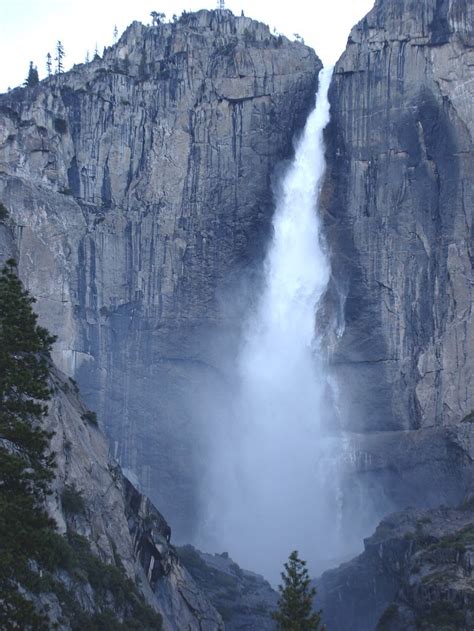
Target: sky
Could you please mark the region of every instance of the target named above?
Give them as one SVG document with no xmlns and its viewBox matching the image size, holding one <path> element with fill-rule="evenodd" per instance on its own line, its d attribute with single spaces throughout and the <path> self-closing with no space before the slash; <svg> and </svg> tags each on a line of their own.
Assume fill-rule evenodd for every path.
<svg viewBox="0 0 474 631">
<path fill-rule="evenodd" d="M 99 52 L 113 43 L 114 24 L 120 33 L 135 19 L 149 24 L 151 10 L 165 13 L 168 19 L 184 10 L 190 11 L 206 8 L 216 8 L 217 0 L 14 0 L 0 0 L 0 93 L 21 84 L 26 77 L 30 59 L 38 68 L 40 79 L 46 75 L 45 61 L 48 50 L 54 58 L 54 47 L 58 39 L 62 41 L 66 52 L 65 69 L 84 61 L 87 51 L 92 55 L 97 44 Z M 260 20 L 290 38 L 296 33 L 303 37 L 306 43 L 314 48 L 323 61 L 328 64 L 334 63 L 344 49 L 350 29 L 372 8 L 375 0 L 292 0 L 288 2 L 278 2 L 274 0 L 226 0 L 226 6 L 239 16 L 242 9 L 246 16 Z"/>
</svg>

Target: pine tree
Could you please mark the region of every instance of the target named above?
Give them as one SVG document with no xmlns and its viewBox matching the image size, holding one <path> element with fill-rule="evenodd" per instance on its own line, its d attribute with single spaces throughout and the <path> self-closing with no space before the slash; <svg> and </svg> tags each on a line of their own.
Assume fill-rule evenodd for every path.
<svg viewBox="0 0 474 631">
<path fill-rule="evenodd" d="M 32 87 L 38 85 L 39 81 L 39 77 L 37 67 L 34 66 L 32 61 L 30 61 L 29 69 L 27 77 L 24 83 L 25 88 L 26 87 Z"/>
<path fill-rule="evenodd" d="M 65 56 L 65 51 L 62 43 L 59 39 L 56 44 L 56 55 L 55 59 L 56 63 L 56 74 L 60 74 L 64 72 L 64 67 L 63 60 Z"/>
<path fill-rule="evenodd" d="M 113 32 L 113 36 L 114 42 L 116 42 L 118 37 L 118 30 L 117 25 L 114 25 Z"/>
<path fill-rule="evenodd" d="M 46 56 L 46 67 L 47 75 L 50 76 L 51 76 L 52 72 L 52 57 L 49 51 Z"/>
<path fill-rule="evenodd" d="M 280 595 L 278 602 L 278 609 L 272 616 L 277 623 L 279 631 L 326 631 L 321 624 L 321 612 L 313 613 L 313 601 L 317 589 L 309 587 L 311 583 L 305 561 L 299 559 L 297 550 L 290 554 L 288 562 L 284 564 L 285 572 L 281 573 L 282 583 L 279 587 Z"/>
<path fill-rule="evenodd" d="M 153 11 L 150 14 L 150 15 L 152 19 L 152 26 L 156 26 L 163 22 L 166 18 L 166 17 L 165 13 Z"/>
<path fill-rule="evenodd" d="M 50 434 L 42 429 L 41 422 L 47 413 L 46 402 L 50 399 L 49 378 L 49 354 L 54 338 L 43 328 L 37 325 L 37 317 L 32 308 L 34 300 L 23 287 L 16 274 L 16 261 L 9 259 L 0 274 L 0 629 L 48 629 L 45 619 L 18 590 L 18 585 L 33 589 L 37 577 L 31 570 L 31 560 L 40 560 L 45 548 L 45 538 L 53 525 L 44 508 L 44 501 L 49 492 L 49 485 L 53 477 L 54 457 L 49 451 Z"/>
</svg>

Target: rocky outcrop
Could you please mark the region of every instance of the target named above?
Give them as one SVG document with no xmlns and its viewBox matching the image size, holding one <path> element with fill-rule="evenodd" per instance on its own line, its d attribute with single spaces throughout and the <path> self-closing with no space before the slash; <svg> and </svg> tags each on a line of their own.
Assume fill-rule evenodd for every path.
<svg viewBox="0 0 474 631">
<path fill-rule="evenodd" d="M 442 505 L 457 505 L 474 487 L 474 429 L 469 417 L 458 425 L 401 431 L 384 431 L 346 435 L 341 466 L 343 491 L 341 524 L 346 533 L 356 533 L 360 538 L 371 531 L 381 517 L 395 510 L 410 506 L 433 508 Z"/>
<path fill-rule="evenodd" d="M 192 546 L 188 545 L 176 549 L 179 557 L 199 587 L 206 595 L 221 615 L 224 621 L 226 631 L 275 631 L 276 624 L 271 615 L 277 608 L 278 594 L 263 577 L 254 573 L 240 568 L 225 552 L 220 554 L 209 554 L 203 553 Z"/>
<path fill-rule="evenodd" d="M 124 581 L 127 576 L 134 584 L 139 579 L 138 585 L 148 605 L 161 614 L 164 631 L 194 630 L 199 631 L 218 631 L 224 627 L 220 616 L 183 566 L 170 543 L 170 529 L 165 520 L 148 499 L 141 495 L 123 475 L 118 465 L 109 455 L 106 439 L 98 427 L 95 415 L 84 407 L 79 398 L 76 384 L 53 368 L 52 379 L 53 395 L 45 428 L 55 433 L 50 446 L 56 455 L 56 471 L 49 503 L 49 511 L 59 530 L 76 548 L 86 569 L 80 566 L 72 571 L 67 566 L 56 573 L 51 587 L 45 586 L 36 600 L 39 606 L 48 605 L 50 621 L 65 630 L 78 628 L 79 621 L 73 616 L 88 615 L 105 615 L 111 607 L 120 620 L 129 606 L 125 596 L 118 597 L 114 592 L 124 588 L 127 594 L 132 589 Z M 91 573 L 87 571 L 95 560 L 83 551 L 86 544 L 102 564 Z M 120 578 L 121 567 L 125 578 Z"/>
<path fill-rule="evenodd" d="M 43 81 L 36 88 L 15 90 L 0 97 L 0 199 L 8 210 L 15 243 L 1 242 L 0 252 L 13 249 L 23 281 L 37 299 L 41 322 L 59 335 L 54 354 L 56 363 L 79 382 L 88 404 L 99 412 L 120 463 L 137 474 L 142 487 L 169 517 L 179 538 L 189 537 L 195 519 L 196 484 L 199 479 L 202 430 L 197 414 L 203 389 L 218 391 L 225 327 L 237 331 L 243 299 L 228 309 L 229 287 L 244 289 L 251 265 L 262 258 L 271 214 L 271 175 L 277 162 L 291 155 L 293 134 L 301 127 L 314 100 L 320 63 L 311 48 L 271 34 L 267 26 L 225 11 L 202 11 L 181 16 L 176 22 L 149 27 L 134 22 L 104 57 Z"/>
<path fill-rule="evenodd" d="M 197 628 L 201 631 L 218 631 L 225 628 L 222 620 L 216 610 L 211 606 L 206 593 L 191 577 L 174 548 L 170 545 L 171 529 L 164 518 L 145 495 L 144 497 L 125 477 L 124 485 L 126 504 L 125 512 L 133 543 L 134 555 L 144 570 L 155 599 L 159 604 L 160 611 L 171 628 L 178 630 Z"/>
<path fill-rule="evenodd" d="M 472 186 L 474 115 L 473 109 L 474 7 L 464 0 L 379 0 L 372 11 L 353 29 L 346 50 L 336 66 L 330 93 L 332 119 L 328 129 L 328 171 L 325 189 L 326 223 L 334 273 L 332 298 L 342 309 L 345 329 L 335 348 L 334 361 L 343 382 L 348 384 L 345 417 L 351 431 L 414 429 L 459 423 L 474 407 L 472 285 L 472 234 L 474 191 Z"/>
<path fill-rule="evenodd" d="M 472 499 L 456 510 L 444 508 L 430 511 L 409 510 L 389 516 L 379 525 L 374 535 L 365 541 L 365 551 L 354 560 L 324 574 L 317 583 L 319 604 L 323 607 L 324 619 L 329 629 L 336 631 L 405 631 L 447 629 L 466 631 L 474 625 L 474 577 L 473 572 L 474 538 L 474 515 Z"/>
</svg>

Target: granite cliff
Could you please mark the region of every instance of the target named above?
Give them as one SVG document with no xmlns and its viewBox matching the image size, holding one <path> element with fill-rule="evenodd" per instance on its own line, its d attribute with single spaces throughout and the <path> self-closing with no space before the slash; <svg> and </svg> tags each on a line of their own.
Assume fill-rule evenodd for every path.
<svg viewBox="0 0 474 631">
<path fill-rule="evenodd" d="M 324 609 L 324 617 L 329 629 L 336 631 L 422 631 L 468 631 L 474 625 L 474 588 L 473 565 L 474 543 L 474 515 L 472 498 L 455 509 L 408 510 L 391 515 L 383 520 L 373 535 L 364 541 L 364 552 L 358 557 L 334 570 L 326 572 L 317 583 L 319 591 L 318 602 Z"/>
<path fill-rule="evenodd" d="M 271 176 L 279 162 L 292 154 L 292 142 L 314 101 L 320 62 L 308 47 L 271 35 L 266 26 L 228 12 L 204 11 L 183 15 L 177 22 L 149 27 L 134 23 L 101 58 L 28 88 L 0 96 L 0 199 L 9 216 L 0 218 L 0 257 L 17 257 L 23 281 L 37 299 L 42 323 L 60 336 L 53 356 L 60 367 L 81 384 L 89 407 L 98 410 L 120 464 L 136 473 L 142 488 L 171 521 L 181 542 L 193 533 L 205 418 L 196 414 L 204 388 L 218 395 L 243 311 L 267 242 L 272 208 Z M 346 471 L 341 508 L 354 530 L 359 515 L 369 516 L 363 527 L 395 507 L 456 505 L 474 485 L 472 277 L 473 138 L 474 7 L 466 0 L 377 0 L 373 11 L 352 30 L 347 49 L 337 64 L 330 92 L 332 119 L 327 131 L 327 175 L 323 191 L 325 232 L 333 271 L 324 311 L 330 360 L 339 387 Z M 264 620 L 275 596 L 262 580 L 240 570 L 228 558 L 181 549 L 182 565 L 169 543 L 169 527 L 150 502 L 116 472 L 97 429 L 89 426 L 67 380 L 59 376 L 54 406 L 74 408 L 70 425 L 57 413 L 55 423 L 67 427 L 55 448 L 61 456 L 54 514 L 63 529 L 68 519 L 106 562 L 114 559 L 105 521 L 96 517 L 102 504 L 113 519 L 111 536 L 128 575 L 146 574 L 146 597 L 170 625 L 189 624 L 193 628 L 220 628 L 219 608 L 231 628 Z M 321 578 L 321 600 L 331 629 L 409 629 L 445 608 L 466 611 L 459 628 L 472 627 L 472 505 L 463 508 L 405 512 L 383 522 L 358 559 Z M 65 487 L 79 489 L 87 499 L 85 515 L 66 516 L 57 503 Z M 68 443 L 85 445 L 85 456 L 70 464 Z M 231 312 L 226 308 L 231 291 L 241 295 Z"/>
<path fill-rule="evenodd" d="M 0 97 L 0 198 L 7 209 L 14 240 L 3 237 L 1 255 L 15 255 L 25 284 L 37 298 L 41 321 L 59 336 L 53 356 L 59 368 L 77 379 L 87 401 L 104 422 L 116 458 L 139 477 L 141 488 L 161 507 L 181 541 L 190 537 L 195 521 L 203 420 L 195 415 L 204 383 L 218 390 L 222 351 L 216 341 L 226 328 L 235 331 L 239 312 L 225 313 L 226 293 L 238 283 L 243 287 L 250 267 L 262 257 L 271 215 L 271 176 L 277 163 L 292 154 L 292 140 L 314 102 L 320 63 L 312 50 L 297 42 L 273 36 L 266 25 L 223 11 L 204 11 L 182 15 L 177 22 L 152 26 L 133 23 L 104 57 L 43 81 L 36 88 L 15 90 Z"/>
<path fill-rule="evenodd" d="M 326 234 L 332 257 L 333 277 L 328 299 L 339 322 L 340 338 L 332 340 L 332 363 L 341 384 L 342 424 L 349 433 L 350 471 L 370 490 L 377 514 L 409 504 L 434 505 L 459 501 L 472 485 L 472 424 L 465 422 L 474 407 L 472 282 L 474 189 L 472 184 L 474 115 L 473 109 L 474 15 L 473 3 L 462 0 L 378 0 L 370 13 L 352 30 L 346 50 L 336 65 L 330 95 L 332 118 L 327 131 L 328 169 L 324 193 Z M 353 477 L 347 498 L 358 495 Z"/>
<path fill-rule="evenodd" d="M 98 427 L 95 415 L 89 411 L 79 397 L 77 384 L 53 367 L 50 381 L 53 393 L 45 428 L 54 433 L 51 446 L 56 455 L 56 469 L 48 509 L 57 526 L 58 533 L 63 535 L 78 555 L 76 559 L 66 559 L 50 577 L 43 576 L 43 585 L 38 594 L 30 594 L 39 609 L 47 607 L 50 622 L 65 630 L 81 628 L 81 616 L 90 616 L 91 628 L 104 628 L 107 613 L 112 609 L 120 621 L 126 624 L 137 604 L 131 585 L 136 584 L 136 593 L 142 592 L 146 604 L 162 616 L 162 629 L 170 631 L 189 629 L 216 631 L 224 627 L 220 616 L 186 571 L 170 542 L 171 530 L 163 517 L 145 496 L 141 495 L 123 475 L 119 465 L 110 457 L 107 440 Z M 150 628 L 158 628 L 155 622 Z"/>
<path fill-rule="evenodd" d="M 473 624 L 472 530 L 473 516 L 469 495 L 474 483 L 473 379 L 472 250 L 474 191 L 472 176 L 474 167 L 473 130 L 474 6 L 463 0 L 378 0 L 370 13 L 351 32 L 346 50 L 336 65 L 330 95 L 332 118 L 327 131 L 328 170 L 324 189 L 325 225 L 333 272 L 325 309 L 336 323 L 337 336 L 328 337 L 332 367 L 340 384 L 341 424 L 347 438 L 344 506 L 353 526 L 357 527 L 358 515 L 377 517 L 409 505 L 417 507 L 386 517 L 364 544 L 362 555 L 321 576 L 319 600 L 329 629 L 359 631 L 403 631 L 411 629 L 470 629 Z M 459 508 L 438 508 L 442 503 Z"/>
</svg>

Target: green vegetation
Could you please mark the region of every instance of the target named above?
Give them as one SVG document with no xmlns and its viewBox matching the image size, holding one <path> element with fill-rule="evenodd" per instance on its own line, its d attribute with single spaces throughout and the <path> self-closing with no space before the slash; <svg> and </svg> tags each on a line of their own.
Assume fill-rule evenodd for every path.
<svg viewBox="0 0 474 631">
<path fill-rule="evenodd" d="M 55 59 L 56 63 L 56 74 L 60 74 L 64 72 L 64 65 L 63 60 L 64 62 L 65 52 L 64 47 L 61 41 L 59 39 L 56 44 L 56 55 Z"/>
<path fill-rule="evenodd" d="M 298 558 L 298 552 L 294 551 L 290 554 L 288 562 L 284 564 L 285 572 L 281 574 L 283 584 L 279 586 L 280 596 L 278 603 L 278 610 L 271 615 L 277 623 L 278 631 L 323 631 L 325 627 L 321 627 L 321 612 L 313 612 L 313 600 L 317 590 L 313 587 L 309 587 L 311 583 L 305 561 Z"/>
<path fill-rule="evenodd" d="M 46 631 L 57 627 L 48 619 L 47 612 L 36 610 L 33 600 L 25 594 L 54 593 L 62 605 L 62 609 L 74 631 L 120 630 L 124 631 L 162 629 L 161 617 L 148 607 L 134 582 L 127 577 L 118 557 L 114 566 L 106 564 L 93 554 L 86 539 L 72 532 L 63 537 L 55 531 L 55 525 L 45 510 L 45 502 L 54 473 L 54 457 L 48 449 L 52 435 L 41 427 L 47 412 L 47 403 L 51 395 L 49 384 L 51 362 L 50 351 L 54 339 L 44 328 L 37 326 L 37 317 L 32 308 L 34 302 L 17 277 L 15 260 L 8 260 L 0 275 L 0 602 L 0 629 Z M 61 498 L 64 511 L 77 514 L 84 511 L 84 499 L 74 487 L 66 487 Z M 97 613 L 91 614 L 82 610 L 76 594 L 88 586 L 92 586 Z M 69 589 L 59 579 L 59 572 L 67 572 Z"/>
<path fill-rule="evenodd" d="M 85 507 L 84 500 L 81 493 L 73 486 L 66 486 L 63 490 L 61 497 L 61 504 L 63 509 L 65 513 L 72 514 L 83 514 L 85 511 Z"/>
<path fill-rule="evenodd" d="M 432 604 L 429 609 L 425 611 L 419 617 L 418 624 L 419 631 L 437 629 L 444 631 L 455 631 L 466 628 L 466 621 L 463 611 L 452 603 L 448 601 L 442 601 L 440 600 Z"/>
<path fill-rule="evenodd" d="M 54 128 L 57 133 L 64 134 L 66 133 L 68 128 L 66 120 L 65 120 L 61 118 L 55 118 L 53 124 Z"/>
<path fill-rule="evenodd" d="M 30 61 L 29 69 L 27 77 L 24 83 L 24 87 L 33 87 L 39 84 L 39 77 L 37 67 L 34 66 L 32 61 Z"/>
<path fill-rule="evenodd" d="M 10 259 L 1 272 L 0 279 L 0 480 L 0 565 L 0 628 L 25 628 L 46 629 L 46 617 L 36 613 L 32 605 L 18 590 L 18 582 L 28 588 L 32 587 L 31 561 L 41 562 L 44 551 L 44 541 L 53 525 L 43 507 L 49 484 L 53 477 L 54 457 L 47 452 L 51 435 L 41 428 L 41 422 L 47 411 L 46 403 L 51 396 L 48 384 L 50 351 L 54 338 L 42 327 L 37 326 L 37 317 L 31 308 L 34 301 L 23 288 L 16 274 L 16 262 Z"/>
<path fill-rule="evenodd" d="M 4 204 L 1 201 L 0 203 L 0 223 L 3 223 L 8 219 L 9 215 L 8 211 Z"/>
<path fill-rule="evenodd" d="M 422 577 L 421 582 L 424 585 L 435 585 L 438 587 L 447 587 L 453 578 L 452 574 L 447 570 L 442 570 L 429 573 Z"/>
<path fill-rule="evenodd" d="M 52 57 L 49 51 L 46 56 L 46 71 L 48 76 L 51 76 L 52 72 Z"/>
<path fill-rule="evenodd" d="M 398 607 L 395 603 L 391 603 L 385 610 L 381 616 L 377 625 L 376 631 L 389 631 L 391 624 L 395 619 L 398 613 Z"/>
<path fill-rule="evenodd" d="M 126 575 L 123 567 L 105 564 L 91 552 L 88 541 L 83 537 L 74 533 L 69 533 L 67 538 L 53 532 L 50 546 L 53 551 L 55 567 L 67 571 L 71 578 L 79 584 L 90 584 L 93 589 L 96 605 L 102 612 L 91 615 L 82 611 L 74 597 L 74 590 L 68 591 L 51 574 L 43 580 L 44 591 L 52 591 L 57 593 L 65 611 L 70 615 L 70 623 L 74 631 L 112 629 L 127 631 L 139 630 L 156 630 L 162 627 L 161 617 L 146 604 L 136 585 Z M 110 609 L 112 601 L 115 610 L 119 609 L 124 612 L 124 621 L 120 622 L 116 615 Z"/>
<path fill-rule="evenodd" d="M 464 552 L 466 547 L 474 545 L 474 525 L 470 525 L 457 532 L 442 538 L 438 541 L 429 546 L 428 550 L 433 551 L 440 548 L 453 549 L 460 552 Z"/>
<path fill-rule="evenodd" d="M 98 426 L 98 421 L 96 413 L 92 411 L 88 411 L 81 415 L 82 420 L 83 420 L 91 424 L 91 425 Z"/>
</svg>

